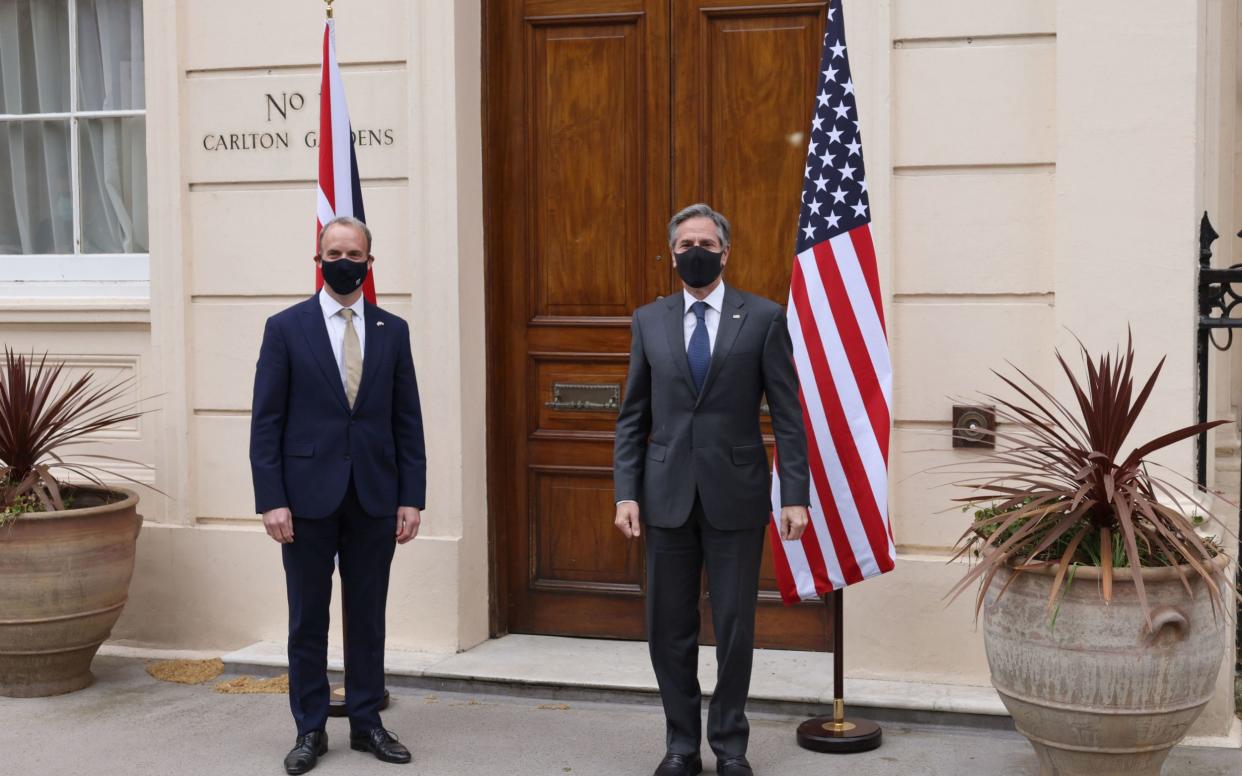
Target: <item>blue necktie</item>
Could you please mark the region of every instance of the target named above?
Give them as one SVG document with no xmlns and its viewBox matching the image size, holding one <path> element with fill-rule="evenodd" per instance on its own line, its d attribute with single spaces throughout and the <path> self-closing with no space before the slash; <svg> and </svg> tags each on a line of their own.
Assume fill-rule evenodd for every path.
<svg viewBox="0 0 1242 776">
<path fill-rule="evenodd" d="M 705 378 L 707 374 L 711 358 L 709 337 L 705 321 L 706 303 L 702 301 L 698 301 L 690 306 L 697 318 L 697 325 L 690 338 L 687 350 L 687 357 L 690 369 L 697 391 L 701 392 Z"/>
</svg>

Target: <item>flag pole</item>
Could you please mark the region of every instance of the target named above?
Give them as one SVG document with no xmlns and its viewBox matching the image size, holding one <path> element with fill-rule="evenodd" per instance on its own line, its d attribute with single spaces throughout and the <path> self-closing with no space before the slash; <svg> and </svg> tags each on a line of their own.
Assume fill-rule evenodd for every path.
<svg viewBox="0 0 1242 776">
<path fill-rule="evenodd" d="M 342 674 L 342 683 L 330 685 L 329 715 L 335 717 L 343 717 L 347 715 L 344 680 L 344 668 Z M 344 659 L 347 648 L 347 620 L 346 605 L 342 596 L 342 654 Z M 334 20 L 333 5 L 334 0 L 324 0 L 325 6 L 325 19 Z M 387 691 L 385 691 L 385 703 L 387 700 Z"/>
<path fill-rule="evenodd" d="M 329 709 L 329 716 L 342 717 L 347 716 L 346 694 L 344 680 L 339 684 L 330 684 Z M 346 604 L 343 595 L 341 604 L 342 612 L 342 651 L 343 659 L 346 659 L 348 647 L 348 618 Z M 334 0 L 322 0 L 325 4 L 325 18 L 330 21 L 334 19 L 333 4 Z M 386 687 L 381 701 L 380 710 L 385 710 L 389 706 L 390 695 Z M 342 590 L 345 583 L 341 580 Z"/>
<path fill-rule="evenodd" d="M 799 726 L 797 732 L 797 742 L 803 748 L 824 753 L 843 754 L 856 753 L 874 750 L 881 745 L 882 731 L 879 725 L 873 721 L 860 718 L 847 718 L 845 714 L 844 681 L 844 589 L 836 589 L 830 594 L 826 594 L 823 599 L 826 606 L 832 608 L 832 623 L 834 678 L 833 716 L 808 719 Z"/>
<path fill-rule="evenodd" d="M 329 709 L 329 715 L 335 717 L 342 717 L 347 716 L 346 697 L 344 682 L 344 668 L 342 674 L 342 682 L 330 684 Z M 347 617 L 345 601 L 342 596 L 342 650 L 343 660 L 347 649 Z M 334 0 L 323 0 L 325 4 L 325 19 L 330 20 L 334 19 L 333 6 Z M 387 699 L 387 691 L 385 691 L 385 706 Z"/>
</svg>

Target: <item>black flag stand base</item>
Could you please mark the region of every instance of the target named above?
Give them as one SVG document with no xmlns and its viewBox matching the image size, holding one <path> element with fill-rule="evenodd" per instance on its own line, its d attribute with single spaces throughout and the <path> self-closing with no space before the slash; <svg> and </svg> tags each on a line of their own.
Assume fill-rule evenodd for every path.
<svg viewBox="0 0 1242 776">
<path fill-rule="evenodd" d="M 834 716 L 808 719 L 799 726 L 797 732 L 797 743 L 803 748 L 819 752 L 839 754 L 857 753 L 874 750 L 881 745 L 882 731 L 878 724 L 872 721 L 858 718 L 849 719 L 844 716 L 844 700 L 839 699 L 834 702 Z"/>
<path fill-rule="evenodd" d="M 846 754 L 870 751 L 880 747 L 882 740 L 882 730 L 878 724 L 866 719 L 846 717 L 843 687 L 843 590 L 839 589 L 832 593 L 832 603 L 834 623 L 833 635 L 834 643 L 834 696 L 833 715 L 829 717 L 819 717 L 806 720 L 797 729 L 797 744 L 806 749 L 823 753 Z M 825 596 L 826 606 L 829 599 Z"/>
</svg>

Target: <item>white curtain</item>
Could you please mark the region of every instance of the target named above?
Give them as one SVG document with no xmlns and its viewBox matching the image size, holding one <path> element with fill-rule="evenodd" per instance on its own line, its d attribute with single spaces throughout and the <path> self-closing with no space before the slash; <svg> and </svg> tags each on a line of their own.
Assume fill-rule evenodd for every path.
<svg viewBox="0 0 1242 776">
<path fill-rule="evenodd" d="M 73 253 L 68 121 L 0 122 L 0 254 Z M 145 122 L 143 118 L 89 118 L 79 118 L 79 179 L 83 253 L 142 253 L 148 250 Z M 72 0 L 0 0 L 0 114 L 62 112 L 70 110 L 68 3 Z M 145 108 L 143 41 L 141 0 L 77 0 L 78 111 L 141 109 Z"/>
<path fill-rule="evenodd" d="M 80 143 L 82 226 L 82 253 L 145 253 L 148 247 L 145 122 L 142 118 L 110 119 L 80 119 Z M 81 110 L 109 110 L 140 109 L 145 106 L 142 9 L 140 0 L 78 0 L 79 100 Z"/>
<path fill-rule="evenodd" d="M 0 254 L 72 253 L 72 204 L 70 183 L 68 121 L 24 121 L 0 123 Z M 67 3 L 43 0 L 0 0 L 0 113 L 21 114 L 69 111 L 69 39 Z"/>
</svg>

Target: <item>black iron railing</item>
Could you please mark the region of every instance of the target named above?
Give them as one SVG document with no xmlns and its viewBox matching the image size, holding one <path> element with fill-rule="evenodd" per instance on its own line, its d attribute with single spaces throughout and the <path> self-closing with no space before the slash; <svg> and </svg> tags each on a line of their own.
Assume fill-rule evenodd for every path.
<svg viewBox="0 0 1242 776">
<path fill-rule="evenodd" d="M 1211 245 L 1219 237 L 1205 212 L 1201 220 L 1198 274 L 1198 313 L 1196 351 L 1198 375 L 1198 420 L 1205 423 L 1208 418 L 1209 368 L 1209 345 L 1221 351 L 1228 350 L 1233 343 L 1234 330 L 1242 327 L 1242 317 L 1235 317 L 1235 311 L 1242 315 L 1242 269 L 1242 265 L 1234 265 L 1228 268 L 1214 268 L 1209 265 L 1212 257 Z M 1207 434 L 1201 433 L 1196 448 L 1196 472 L 1199 485 L 1206 486 Z M 1237 645 L 1236 670 L 1242 675 L 1242 606 L 1237 622 Z M 1242 586 L 1242 563 L 1238 563 L 1237 583 Z M 1242 559 L 1242 538 L 1239 538 L 1236 557 Z M 1217 332 L 1223 332 L 1223 342 L 1217 340 Z M 1242 481 L 1238 492 L 1242 497 Z"/>
</svg>

